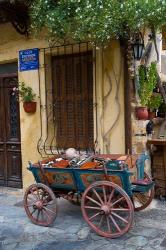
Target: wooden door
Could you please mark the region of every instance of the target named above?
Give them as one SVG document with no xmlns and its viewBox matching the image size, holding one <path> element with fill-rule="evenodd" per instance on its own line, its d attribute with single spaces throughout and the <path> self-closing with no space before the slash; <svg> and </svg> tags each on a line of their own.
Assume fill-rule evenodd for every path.
<svg viewBox="0 0 166 250">
<path fill-rule="evenodd" d="M 21 154 L 20 130 L 19 108 L 19 104 L 17 100 L 15 95 L 13 95 L 13 87 L 16 87 L 18 81 L 16 75 L 12 75 L 4 77 L 0 76 L 0 185 L 3 186 L 13 187 L 20 188 L 22 187 Z"/>
</svg>

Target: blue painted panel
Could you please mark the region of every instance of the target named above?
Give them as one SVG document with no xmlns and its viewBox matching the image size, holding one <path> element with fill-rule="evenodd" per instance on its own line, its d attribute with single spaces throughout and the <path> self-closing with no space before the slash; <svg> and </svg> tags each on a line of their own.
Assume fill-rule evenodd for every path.
<svg viewBox="0 0 166 250">
<path fill-rule="evenodd" d="M 34 49 L 23 50 L 19 51 L 19 69 L 20 71 L 24 71 L 35 70 L 39 68 L 39 50 L 38 48 L 34 48 Z"/>
<path fill-rule="evenodd" d="M 72 169 L 68 169 L 52 168 L 44 168 L 45 174 L 49 183 L 50 187 L 54 189 L 59 189 L 72 190 L 76 190 L 75 180 L 74 178 Z M 42 175 L 39 168 L 31 166 L 29 169 L 33 174 L 37 183 L 44 183 L 44 179 L 43 181 Z"/>
<path fill-rule="evenodd" d="M 154 185 L 154 182 L 152 182 L 147 185 L 138 185 L 132 184 L 132 192 L 139 193 L 137 192 L 142 193 L 146 193 L 147 192 L 154 187 L 155 183 Z"/>
<path fill-rule="evenodd" d="M 85 189 L 92 183 L 97 181 L 101 181 L 105 180 L 105 175 L 103 170 L 97 170 L 93 169 L 89 170 L 74 169 L 68 168 L 64 169 L 56 168 L 44 168 L 45 174 L 50 183 L 50 187 L 54 189 L 72 190 L 76 190 L 80 192 L 84 192 Z M 123 188 L 129 196 L 132 196 L 131 184 L 129 179 L 130 175 L 133 175 L 127 170 L 108 170 L 108 174 L 110 181 L 114 182 Z M 36 167 L 32 165 L 30 165 L 29 169 L 33 174 L 35 178 L 36 182 L 43 182 L 41 173 L 39 168 Z"/>
<path fill-rule="evenodd" d="M 77 169 L 74 173 L 76 181 L 77 181 L 78 189 L 81 193 L 82 192 L 92 183 L 96 181 L 101 181 L 105 180 L 105 176 L 103 170 L 83 170 Z M 120 171 L 115 171 L 117 170 L 111 171 L 109 169 L 108 174 L 110 181 L 114 182 L 123 188 L 129 196 L 132 196 L 131 184 L 130 183 L 129 177 L 131 174 L 130 172 L 126 170 Z"/>
<path fill-rule="evenodd" d="M 106 165 L 107 169 L 112 170 L 121 170 L 122 169 L 121 165 L 122 161 L 116 160 L 111 160 L 107 162 Z M 123 168 L 128 169 L 128 165 L 123 163 Z"/>
</svg>

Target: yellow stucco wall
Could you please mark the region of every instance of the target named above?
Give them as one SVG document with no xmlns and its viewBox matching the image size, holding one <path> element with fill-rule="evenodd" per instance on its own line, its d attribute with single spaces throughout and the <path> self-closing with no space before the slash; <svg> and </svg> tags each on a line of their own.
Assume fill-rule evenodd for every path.
<svg viewBox="0 0 166 250">
<path fill-rule="evenodd" d="M 95 139 L 98 140 L 97 150 L 102 153 L 124 153 L 125 149 L 124 115 L 124 90 L 123 67 L 123 59 L 118 41 L 113 41 L 108 47 L 102 50 L 97 48 L 96 53 L 96 89 L 97 95 L 94 95 L 94 103 L 97 103 L 97 117 L 98 131 L 96 134 L 96 124 L 94 124 Z M 33 181 L 32 175 L 26 169 L 28 160 L 35 162 L 41 159 L 41 157 L 37 150 L 37 143 L 41 135 L 40 120 L 40 102 L 43 106 L 45 103 L 45 86 L 44 81 L 45 81 L 43 65 L 43 56 L 41 53 L 40 58 L 40 78 L 41 88 L 39 92 L 39 76 L 38 71 L 34 70 L 30 71 L 18 72 L 19 81 L 23 81 L 33 88 L 33 89 L 38 96 L 41 92 L 40 100 L 38 98 L 37 112 L 34 114 L 29 114 L 25 113 L 22 107 L 22 103 L 20 103 L 20 115 L 21 137 L 22 159 L 22 168 L 23 184 L 24 188 L 31 184 Z M 3 25 L 0 25 L 0 33 L 5 35 L 0 37 L 0 63 L 5 63 L 18 60 L 18 54 L 19 50 L 31 48 L 39 48 L 48 47 L 47 42 L 43 39 L 30 39 L 18 34 L 10 24 Z M 43 125 L 43 129 L 45 129 L 46 119 L 43 115 L 42 121 Z M 96 113 L 94 107 L 94 117 Z M 97 97 L 95 101 L 95 96 Z"/>
<path fill-rule="evenodd" d="M 124 81 L 123 58 L 121 50 L 118 41 L 112 41 L 108 47 L 103 49 L 103 51 L 97 51 L 97 71 L 99 75 L 96 76 L 97 82 L 97 97 L 98 109 L 99 141 L 100 141 L 99 146 L 100 151 L 104 153 L 125 153 L 125 143 L 124 120 Z"/>
</svg>

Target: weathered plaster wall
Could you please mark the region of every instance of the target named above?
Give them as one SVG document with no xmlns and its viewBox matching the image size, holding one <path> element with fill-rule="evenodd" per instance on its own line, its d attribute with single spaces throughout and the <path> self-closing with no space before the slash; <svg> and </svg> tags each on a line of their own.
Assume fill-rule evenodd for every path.
<svg viewBox="0 0 166 250">
<path fill-rule="evenodd" d="M 124 92 L 123 69 L 123 60 L 120 48 L 119 43 L 113 41 L 110 46 L 102 50 L 101 49 L 97 50 L 96 75 L 97 100 L 94 95 L 94 103 L 97 103 L 98 134 L 96 132 L 96 124 L 94 124 L 98 142 L 97 148 L 99 152 L 107 153 L 124 153 L 125 149 L 124 118 Z M 38 71 L 34 70 L 32 71 L 18 72 L 19 81 L 23 81 L 33 88 L 33 89 L 37 95 L 41 94 L 40 99 L 37 99 L 37 113 L 29 115 L 25 113 L 22 107 L 22 103 L 20 103 L 20 116 L 21 136 L 22 158 L 22 166 L 23 184 L 24 188 L 31 184 L 33 181 L 32 175 L 26 169 L 28 160 L 35 162 L 41 159 L 41 157 L 37 150 L 37 143 L 41 135 L 40 120 L 40 101 L 43 106 L 45 103 L 45 87 L 44 80 L 45 82 L 43 63 L 43 55 L 40 53 L 40 78 L 41 88 L 39 91 L 39 76 Z M 26 38 L 16 33 L 14 29 L 9 23 L 5 25 L 0 25 L 0 33 L 5 35 L 0 37 L 0 63 L 5 63 L 18 60 L 18 54 L 19 50 L 31 48 L 39 48 L 48 47 L 47 42 L 43 39 L 40 38 L 36 39 L 32 39 Z M 42 121 L 44 131 L 45 129 L 46 117 L 43 116 Z M 94 117 L 96 112 L 94 107 Z"/>
<path fill-rule="evenodd" d="M 124 120 L 124 81 L 123 58 L 119 43 L 116 41 L 112 41 L 108 47 L 102 50 L 97 51 L 97 87 L 98 123 L 98 128 L 100 151 L 106 153 L 125 153 L 125 143 Z"/>
</svg>

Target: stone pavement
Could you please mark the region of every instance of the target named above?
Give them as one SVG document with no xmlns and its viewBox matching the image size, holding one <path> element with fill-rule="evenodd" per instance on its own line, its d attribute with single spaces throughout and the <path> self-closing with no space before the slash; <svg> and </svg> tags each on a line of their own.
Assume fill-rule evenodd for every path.
<svg viewBox="0 0 166 250">
<path fill-rule="evenodd" d="M 166 250 L 166 201 L 162 201 L 154 200 L 151 206 L 147 209 L 141 212 L 135 213 L 135 221 L 132 229 L 127 234 L 120 238 L 116 239 L 106 239 L 97 235 L 91 231 L 82 217 L 80 208 L 71 204 L 63 199 L 58 201 L 58 214 L 54 224 L 52 227 L 42 227 L 32 224 L 27 217 L 22 206 L 22 200 L 23 194 L 22 190 L 8 189 L 0 187 L 0 250 L 58 250 L 104 250 L 130 250 L 154 250 L 152 249 L 162 250 Z"/>
</svg>

